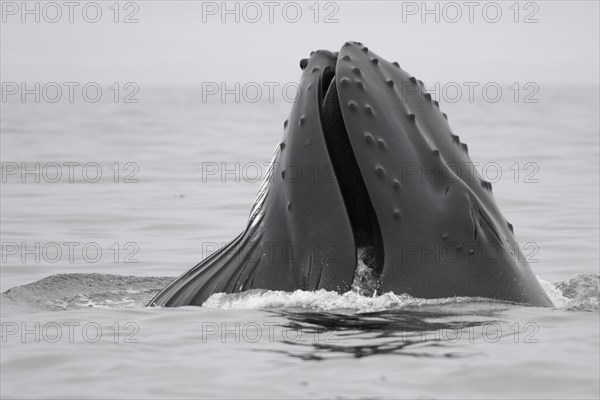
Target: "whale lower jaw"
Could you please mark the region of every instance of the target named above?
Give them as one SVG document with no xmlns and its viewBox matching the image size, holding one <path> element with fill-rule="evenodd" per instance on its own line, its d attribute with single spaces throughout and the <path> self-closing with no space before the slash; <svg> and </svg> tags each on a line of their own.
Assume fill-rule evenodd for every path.
<svg viewBox="0 0 600 400">
<path fill-rule="evenodd" d="M 284 135 L 274 154 L 272 163 L 254 203 L 246 229 L 228 245 L 204 260 L 170 284 L 151 301 L 149 305 L 166 306 L 200 305 L 211 295 L 218 292 L 233 293 L 252 289 L 362 291 L 366 294 L 391 291 L 423 298 L 443 298 L 457 296 L 484 297 L 539 306 L 552 305 L 518 248 L 510 225 L 502 215 L 492 195 L 491 184 L 476 176 L 464 176 L 457 173 L 456 166 L 472 166 L 467 147 L 451 129 L 437 102 L 425 91 L 423 83 L 393 63 L 388 62 L 357 42 L 347 42 L 338 53 L 321 50 L 311 53 L 311 57 L 302 61 L 301 93 L 284 124 Z M 489 249 L 497 251 L 492 259 Z"/>
</svg>

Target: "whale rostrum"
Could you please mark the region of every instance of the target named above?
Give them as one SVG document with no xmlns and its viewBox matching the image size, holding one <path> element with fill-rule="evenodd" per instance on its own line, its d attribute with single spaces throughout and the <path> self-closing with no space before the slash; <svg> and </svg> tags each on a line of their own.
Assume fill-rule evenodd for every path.
<svg viewBox="0 0 600 400">
<path fill-rule="evenodd" d="M 182 275 L 160 292 L 149 304 L 156 306 L 200 305 L 213 293 L 232 293 L 255 289 L 292 291 L 322 289 L 340 292 L 357 290 L 366 295 L 388 292 L 405 293 L 418 298 L 443 298 L 457 296 L 482 297 L 537 306 L 552 306 L 551 302 L 531 270 L 514 237 L 512 225 L 504 218 L 493 197 L 491 185 L 474 170 L 467 146 L 450 128 L 447 117 L 419 80 L 402 69 L 398 63 L 386 61 L 358 42 L 346 42 L 339 52 L 320 50 L 300 62 L 301 71 L 300 92 L 284 125 L 283 139 L 276 147 L 267 175 L 260 188 L 245 230 L 231 242 Z"/>
</svg>

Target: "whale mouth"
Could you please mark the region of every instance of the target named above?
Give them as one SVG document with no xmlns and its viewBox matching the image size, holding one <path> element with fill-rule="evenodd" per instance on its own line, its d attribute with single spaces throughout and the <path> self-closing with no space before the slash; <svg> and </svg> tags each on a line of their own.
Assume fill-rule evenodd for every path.
<svg viewBox="0 0 600 400">
<path fill-rule="evenodd" d="M 319 113 L 327 149 L 350 223 L 355 244 L 356 262 L 354 281 L 352 287 L 364 295 L 372 295 L 376 293 L 384 262 L 384 249 L 380 226 L 356 157 L 352 148 L 346 124 L 343 117 L 338 94 L 335 72 L 327 66 L 322 73 L 319 86 Z"/>
<path fill-rule="evenodd" d="M 466 145 L 453 133 L 446 116 L 421 82 L 394 62 L 389 62 L 358 42 L 346 42 L 338 53 L 322 50 L 311 53 L 311 58 L 300 60 L 302 92 L 284 123 L 284 136 L 274 152 L 273 160 L 252 208 L 247 227 L 226 246 L 203 260 L 178 278 L 155 297 L 149 304 L 167 306 L 200 305 L 213 293 L 233 293 L 256 289 L 290 291 L 299 290 L 354 291 L 364 295 L 388 292 L 403 293 L 417 298 L 480 297 L 551 307 L 551 302 L 539 284 L 519 248 L 515 248 L 512 228 L 500 211 L 491 192 L 491 184 L 478 176 L 464 176 L 456 167 L 472 164 Z M 293 180 L 286 177 L 286 166 L 304 167 L 311 173 L 296 175 Z"/>
</svg>

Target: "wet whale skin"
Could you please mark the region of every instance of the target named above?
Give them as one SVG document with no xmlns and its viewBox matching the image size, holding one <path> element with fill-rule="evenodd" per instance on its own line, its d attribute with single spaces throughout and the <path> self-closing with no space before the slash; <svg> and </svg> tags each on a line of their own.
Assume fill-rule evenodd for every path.
<svg viewBox="0 0 600 400">
<path fill-rule="evenodd" d="M 512 225 L 504 218 L 494 199 L 491 185 L 474 172 L 467 145 L 450 128 L 447 118 L 421 82 L 394 63 L 388 62 L 358 42 L 346 42 L 338 52 L 318 50 L 302 61 L 301 93 L 284 124 L 284 134 L 273 155 L 273 161 L 252 208 L 247 228 L 226 246 L 183 274 L 159 293 L 149 304 L 155 306 L 201 305 L 210 295 L 221 292 L 232 293 L 255 289 L 294 291 L 322 289 L 343 292 L 351 290 L 359 264 L 366 266 L 378 293 L 391 292 L 422 298 L 441 298 L 457 296 L 483 297 L 538 306 L 552 305 L 521 252 L 514 236 Z"/>
</svg>

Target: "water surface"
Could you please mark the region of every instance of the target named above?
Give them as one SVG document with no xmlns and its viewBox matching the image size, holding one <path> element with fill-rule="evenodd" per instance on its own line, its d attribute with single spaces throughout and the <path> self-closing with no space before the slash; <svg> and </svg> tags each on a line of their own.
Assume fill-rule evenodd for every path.
<svg viewBox="0 0 600 400">
<path fill-rule="evenodd" d="M 354 294 L 261 292 L 211 297 L 204 308 L 152 309 L 143 307 L 157 291 L 242 230 L 260 183 L 253 175 L 202 175 L 207 162 L 241 170 L 249 163 L 266 164 L 282 135 L 282 123 L 291 107 L 290 103 L 203 103 L 198 89 L 145 89 L 138 104 L 3 103 L 2 108 L 1 158 L 6 171 L 6 163 L 26 164 L 28 168 L 66 162 L 100 165 L 104 176 L 94 184 L 76 168 L 73 182 L 63 179 L 56 183 L 17 174 L 3 178 L 1 197 L 3 258 L 1 267 L 2 313 L 1 396 L 15 398 L 162 398 L 166 397 L 253 398 L 309 397 L 454 398 L 597 398 L 599 369 L 598 258 L 599 227 L 598 88 L 554 88 L 541 90 L 537 105 L 510 102 L 441 104 L 453 128 L 469 146 L 472 159 L 484 165 L 499 164 L 502 178 L 494 184 L 494 195 L 526 251 L 531 266 L 557 307 L 544 309 L 471 298 L 427 300 L 389 293 L 370 298 Z M 23 247 L 35 249 L 35 243 L 49 252 L 36 261 L 34 253 L 22 252 Z M 83 246 L 103 249 L 99 258 L 82 253 Z M 75 243 L 72 257 L 66 255 L 67 243 Z M 8 243 L 20 247 L 17 253 L 6 247 Z M 64 253 L 54 261 L 56 246 Z"/>
</svg>

